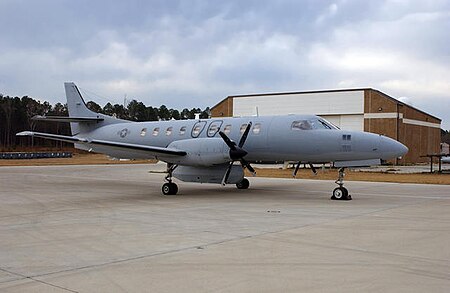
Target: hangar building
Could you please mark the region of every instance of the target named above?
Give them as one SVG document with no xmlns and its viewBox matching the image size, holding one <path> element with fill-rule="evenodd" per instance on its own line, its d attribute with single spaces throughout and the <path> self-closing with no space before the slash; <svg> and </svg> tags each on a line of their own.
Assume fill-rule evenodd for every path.
<svg viewBox="0 0 450 293">
<path fill-rule="evenodd" d="M 355 89 L 331 90 L 298 92 L 274 93 L 229 96 L 211 108 L 211 117 L 217 117 L 278 115 L 299 114 L 315 114 L 328 120 L 343 129 L 363 131 L 386 135 L 403 143 L 409 148 L 408 154 L 395 163 L 402 164 L 426 162 L 429 159 L 421 156 L 440 152 L 440 119 L 395 99 L 375 89 L 369 88 Z"/>
</svg>

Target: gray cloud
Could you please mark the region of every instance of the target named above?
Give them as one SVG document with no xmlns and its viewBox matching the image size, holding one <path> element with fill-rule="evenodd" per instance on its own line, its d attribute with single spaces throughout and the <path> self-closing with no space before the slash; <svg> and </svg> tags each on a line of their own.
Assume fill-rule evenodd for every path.
<svg viewBox="0 0 450 293">
<path fill-rule="evenodd" d="M 0 1 L 0 33 L 2 37 L 0 49 L 0 92 L 11 95 L 28 95 L 52 101 L 63 101 L 63 81 L 76 81 L 81 87 L 106 96 L 114 102 L 120 102 L 125 94 L 153 105 L 165 104 L 172 107 L 212 106 L 227 95 L 271 91 L 291 91 L 354 87 L 374 87 L 395 97 L 406 97 L 416 106 L 444 119 L 443 126 L 450 130 L 450 113 L 441 106 L 449 104 L 450 57 L 447 36 L 450 29 L 450 4 L 446 1 L 257 1 L 16 1 Z"/>
</svg>

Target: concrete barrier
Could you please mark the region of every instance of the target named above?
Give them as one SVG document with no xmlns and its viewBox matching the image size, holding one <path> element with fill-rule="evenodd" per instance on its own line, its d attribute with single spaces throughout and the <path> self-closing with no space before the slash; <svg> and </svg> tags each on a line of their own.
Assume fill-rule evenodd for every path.
<svg viewBox="0 0 450 293">
<path fill-rule="evenodd" d="M 73 153 L 69 152 L 2 152 L 4 153 L 0 153 L 0 159 L 32 159 L 51 158 L 71 158 Z"/>
</svg>

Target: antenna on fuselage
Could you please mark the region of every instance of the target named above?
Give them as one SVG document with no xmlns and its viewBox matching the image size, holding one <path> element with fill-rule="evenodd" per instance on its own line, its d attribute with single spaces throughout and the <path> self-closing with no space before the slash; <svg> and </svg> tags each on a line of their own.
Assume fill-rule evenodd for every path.
<svg viewBox="0 0 450 293">
<path fill-rule="evenodd" d="M 127 94 L 125 94 L 124 97 L 124 105 L 123 103 L 124 108 L 126 108 L 128 104 L 127 103 Z"/>
<path fill-rule="evenodd" d="M 259 110 L 257 105 L 256 108 L 256 117 L 259 117 Z"/>
</svg>

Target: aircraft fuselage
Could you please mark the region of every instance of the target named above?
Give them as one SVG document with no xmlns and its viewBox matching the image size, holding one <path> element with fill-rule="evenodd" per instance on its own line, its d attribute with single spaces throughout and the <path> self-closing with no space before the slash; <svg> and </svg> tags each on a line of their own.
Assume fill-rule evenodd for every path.
<svg viewBox="0 0 450 293">
<path fill-rule="evenodd" d="M 248 123 L 253 123 L 244 148 L 248 152 L 245 160 L 262 163 L 269 162 L 298 161 L 316 163 L 323 162 L 376 159 L 390 159 L 402 155 L 406 149 L 403 145 L 392 139 L 381 135 L 356 131 L 340 130 L 321 118 L 313 115 L 289 115 L 287 116 L 272 116 L 229 118 L 222 118 L 160 121 L 146 122 L 131 122 L 112 124 L 100 127 L 85 135 L 101 140 L 183 149 L 189 153 L 185 158 L 168 158 L 161 155 L 155 158 L 174 163 L 184 163 L 188 159 L 188 165 L 212 165 L 210 160 L 202 161 L 201 157 L 213 153 L 219 156 L 215 164 L 220 164 L 229 159 L 227 156 L 229 149 L 217 132 L 222 131 L 233 141 L 238 142 Z M 125 154 L 121 151 L 115 151 L 109 147 L 95 146 L 92 151 L 106 153 L 114 157 L 126 158 L 149 158 L 148 156 L 130 151 Z M 224 156 L 222 161 L 220 153 Z"/>
</svg>

